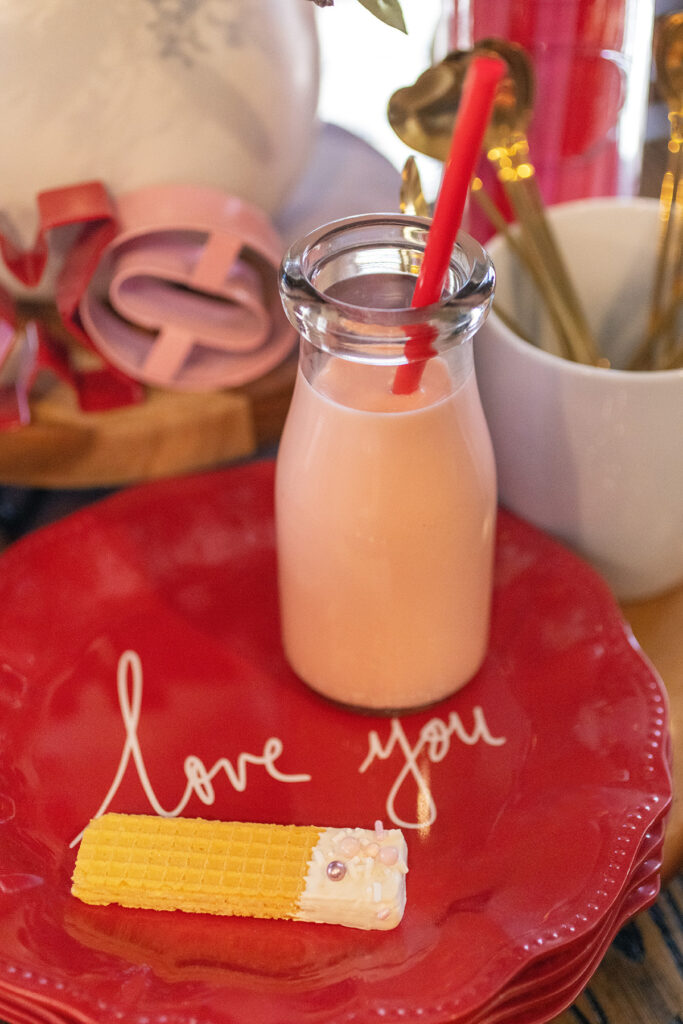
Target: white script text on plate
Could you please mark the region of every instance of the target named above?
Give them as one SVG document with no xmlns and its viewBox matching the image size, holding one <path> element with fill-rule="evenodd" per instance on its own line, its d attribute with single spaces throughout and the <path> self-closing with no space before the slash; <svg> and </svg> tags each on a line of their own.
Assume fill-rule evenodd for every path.
<svg viewBox="0 0 683 1024">
<path fill-rule="evenodd" d="M 272 779 L 285 783 L 300 783 L 312 780 L 309 774 L 286 774 L 277 769 L 276 762 L 284 750 L 282 741 L 276 737 L 270 737 L 265 741 L 262 754 L 239 753 L 234 766 L 227 758 L 221 758 L 208 770 L 198 756 L 190 754 L 184 760 L 184 771 L 187 781 L 183 795 L 175 807 L 166 810 L 160 803 L 149 778 L 138 738 L 138 729 L 142 707 L 143 675 L 140 657 L 135 651 L 129 650 L 120 655 L 117 671 L 117 687 L 119 703 L 125 728 L 126 739 L 114 779 L 102 803 L 93 817 L 99 817 L 105 813 L 117 792 L 132 758 L 141 785 L 151 807 L 158 816 L 176 817 L 183 811 L 194 793 L 204 805 L 211 806 L 216 799 L 212 780 L 220 771 L 224 772 L 235 791 L 243 793 L 247 785 L 247 765 L 261 765 Z M 82 837 L 82 832 L 71 841 L 70 846 L 76 845 Z"/>
<path fill-rule="evenodd" d="M 387 742 L 383 745 L 376 729 L 369 732 L 369 751 L 358 771 L 364 773 L 376 759 L 387 760 L 392 754 L 396 746 L 404 756 L 404 763 L 391 788 L 386 803 L 386 813 L 390 820 L 400 828 L 420 829 L 430 826 L 437 818 L 437 809 L 433 796 L 418 762 L 419 755 L 424 751 L 432 764 L 442 761 L 450 750 L 452 736 L 456 736 L 461 743 L 472 746 L 481 741 L 491 746 L 500 746 L 506 742 L 505 737 L 492 737 L 481 706 L 475 706 L 472 711 L 474 723 L 471 733 L 466 730 L 460 716 L 452 711 L 446 721 L 436 717 L 429 720 L 421 729 L 416 743 L 411 746 L 401 721 L 397 718 L 391 719 L 391 729 Z M 404 784 L 411 776 L 417 787 L 417 805 L 420 812 L 418 821 L 404 821 L 396 811 L 396 800 Z"/>
</svg>

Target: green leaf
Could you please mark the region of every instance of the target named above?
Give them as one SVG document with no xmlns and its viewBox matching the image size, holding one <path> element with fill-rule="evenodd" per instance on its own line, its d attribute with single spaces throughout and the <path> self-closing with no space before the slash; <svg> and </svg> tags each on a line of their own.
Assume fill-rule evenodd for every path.
<svg viewBox="0 0 683 1024">
<path fill-rule="evenodd" d="M 360 3 L 376 17 L 388 25 L 401 31 L 407 34 L 407 30 L 399 0 L 359 0 Z"/>
</svg>

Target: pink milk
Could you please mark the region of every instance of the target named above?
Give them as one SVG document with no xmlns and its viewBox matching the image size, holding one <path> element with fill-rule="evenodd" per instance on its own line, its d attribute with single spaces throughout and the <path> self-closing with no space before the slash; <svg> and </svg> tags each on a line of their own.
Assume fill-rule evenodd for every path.
<svg viewBox="0 0 683 1024">
<path fill-rule="evenodd" d="M 320 694 L 344 705 L 387 713 L 423 707 L 456 691 L 474 676 L 485 655 L 488 634 L 496 503 L 496 487 L 492 448 L 476 385 L 471 340 L 491 304 L 494 277 L 490 261 L 478 244 L 462 235 L 454 251 L 443 300 L 423 310 L 409 308 L 430 222 L 399 215 L 375 215 L 334 222 L 295 244 L 283 260 L 280 288 L 285 310 L 301 334 L 298 376 L 278 455 L 276 479 L 276 524 L 282 639 L 287 660 L 301 679 Z M 396 371 L 417 352 L 423 360 L 419 388 L 410 394 L 394 394 Z"/>
<path fill-rule="evenodd" d="M 306 683 L 331 699 L 356 706 L 385 710 L 427 705 L 457 690 L 477 672 L 487 649 L 496 495 L 493 455 L 472 369 L 454 390 L 444 363 L 433 358 L 427 365 L 419 391 L 406 397 L 391 394 L 391 368 L 360 367 L 341 361 L 328 363 L 311 385 L 299 369 L 294 400 L 279 452 L 276 499 L 279 512 L 277 526 L 283 642 L 290 665 Z M 377 387 L 378 372 L 384 376 L 385 388 Z"/>
</svg>

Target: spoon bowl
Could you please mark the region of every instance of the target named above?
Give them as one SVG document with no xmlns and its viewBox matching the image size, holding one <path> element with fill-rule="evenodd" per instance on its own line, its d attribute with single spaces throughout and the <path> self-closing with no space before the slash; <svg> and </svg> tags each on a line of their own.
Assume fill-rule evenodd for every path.
<svg viewBox="0 0 683 1024">
<path fill-rule="evenodd" d="M 485 140 L 486 147 L 505 145 L 517 135 L 525 133 L 531 119 L 534 100 L 534 76 L 528 56 L 521 46 L 502 40 L 491 38 L 479 41 L 473 49 L 452 51 L 438 63 L 425 70 L 412 85 L 399 89 L 391 96 L 388 106 L 388 120 L 396 135 L 411 148 L 425 155 L 445 162 L 447 155 L 467 69 L 474 57 L 493 54 L 502 58 L 508 66 L 508 73 L 499 83 Z"/>
<path fill-rule="evenodd" d="M 654 57 L 657 88 L 671 109 L 683 113 L 683 10 L 657 19 L 654 36 Z"/>
</svg>

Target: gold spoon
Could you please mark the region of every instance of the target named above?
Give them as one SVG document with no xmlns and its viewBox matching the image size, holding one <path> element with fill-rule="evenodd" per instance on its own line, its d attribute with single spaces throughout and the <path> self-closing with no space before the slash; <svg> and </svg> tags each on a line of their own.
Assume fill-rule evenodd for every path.
<svg viewBox="0 0 683 1024">
<path fill-rule="evenodd" d="M 566 356 L 580 362 L 596 364 L 601 361 L 577 292 L 574 287 L 552 230 L 546 216 L 534 167 L 530 161 L 527 131 L 533 109 L 535 85 L 531 61 L 522 47 L 504 40 L 489 38 L 478 41 L 477 48 L 495 52 L 507 62 L 510 73 L 495 105 L 486 138 L 488 160 L 497 168 L 499 178 L 513 209 L 528 247 L 536 251 L 540 262 L 535 264 L 536 272 L 545 282 L 544 291 L 557 294 L 558 301 L 552 306 L 556 326 L 564 343 Z"/>
<path fill-rule="evenodd" d="M 450 52 L 441 62 L 425 70 L 412 85 L 396 90 L 390 98 L 387 111 L 389 123 L 399 138 L 412 148 L 438 160 L 444 161 L 448 158 L 454 123 L 468 66 L 473 56 L 484 48 L 478 45 L 476 50 Z M 511 77 L 506 77 L 499 87 L 491 119 L 500 117 L 499 110 L 512 104 L 519 113 L 527 118 L 533 103 L 533 79 L 527 78 L 527 89 L 522 80 L 522 75 L 517 72 L 514 94 L 511 90 Z M 503 56 L 507 63 L 516 59 L 516 54 L 511 51 Z"/>
<path fill-rule="evenodd" d="M 661 368 L 675 362 L 677 341 L 675 330 L 680 301 L 682 266 L 683 210 L 683 191 L 680 186 L 683 169 L 683 11 L 659 17 L 655 23 L 654 56 L 657 89 L 667 103 L 670 126 L 669 157 L 660 192 L 660 215 L 661 227 L 653 287 L 648 332 L 643 344 L 636 353 L 631 365 L 633 369 Z"/>
<path fill-rule="evenodd" d="M 546 301 L 565 355 L 583 362 L 598 362 L 597 351 L 589 332 L 580 305 L 545 217 L 532 166 L 529 162 L 526 132 L 533 105 L 534 79 L 528 58 L 520 46 L 488 38 L 471 51 L 455 51 L 420 76 L 415 83 L 394 93 L 388 105 L 388 119 L 396 134 L 412 148 L 441 160 L 446 159 L 467 66 L 475 53 L 492 51 L 505 59 L 510 72 L 499 88 L 486 139 L 487 156 L 497 165 L 499 177 L 515 211 L 522 233 L 515 248 L 530 270 Z M 472 193 L 498 231 L 501 227 L 501 214 L 481 187 Z"/>
</svg>

